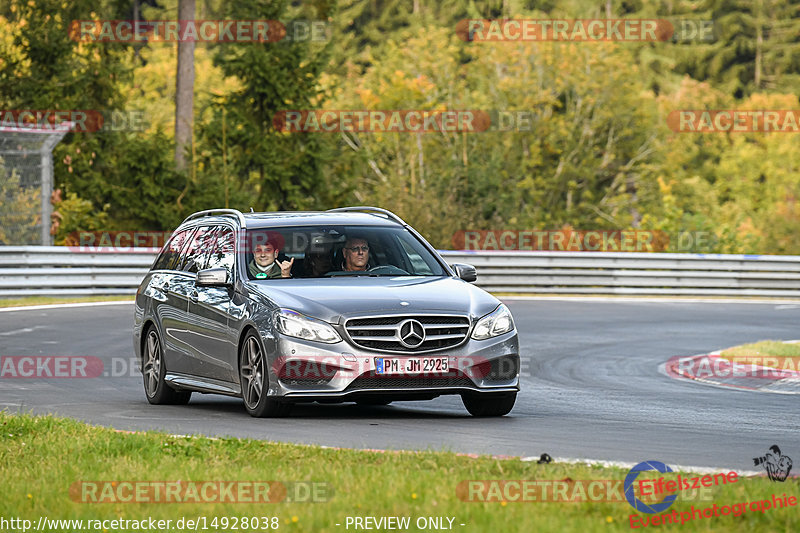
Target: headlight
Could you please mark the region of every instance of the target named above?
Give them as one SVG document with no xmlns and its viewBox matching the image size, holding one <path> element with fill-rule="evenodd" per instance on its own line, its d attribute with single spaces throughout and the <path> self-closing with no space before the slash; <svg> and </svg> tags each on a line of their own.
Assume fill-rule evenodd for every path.
<svg viewBox="0 0 800 533">
<path fill-rule="evenodd" d="M 510 312 L 504 304 L 501 304 L 492 312 L 479 319 L 472 333 L 471 338 L 478 340 L 482 340 L 498 336 L 511 331 L 514 329 L 514 323 Z"/>
<path fill-rule="evenodd" d="M 285 335 L 302 339 L 326 343 L 336 343 L 342 340 L 340 336 L 332 326 L 325 322 L 305 316 L 295 311 L 287 309 L 281 309 L 275 312 L 275 324 L 279 332 Z"/>
</svg>

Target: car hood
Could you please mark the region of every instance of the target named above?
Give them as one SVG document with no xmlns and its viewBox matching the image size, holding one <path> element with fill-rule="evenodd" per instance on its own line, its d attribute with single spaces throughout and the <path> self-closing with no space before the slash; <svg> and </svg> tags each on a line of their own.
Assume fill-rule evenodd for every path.
<svg viewBox="0 0 800 533">
<path fill-rule="evenodd" d="M 342 277 L 307 279 L 276 279 L 250 282 L 250 288 L 266 298 L 273 306 L 293 309 L 301 313 L 333 323 L 340 323 L 345 319 L 358 315 L 439 312 L 471 315 L 479 317 L 492 311 L 500 302 L 487 292 L 458 278 L 440 277 L 399 276 L 395 277 Z"/>
</svg>

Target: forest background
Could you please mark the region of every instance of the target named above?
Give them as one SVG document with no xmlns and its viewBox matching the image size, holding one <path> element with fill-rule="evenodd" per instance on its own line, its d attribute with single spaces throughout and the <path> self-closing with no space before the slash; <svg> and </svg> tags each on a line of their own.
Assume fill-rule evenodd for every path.
<svg viewBox="0 0 800 533">
<path fill-rule="evenodd" d="M 800 2 L 767 0 L 629 1 L 551 0 L 317 0 L 305 2 L 252 0 L 179 0 L 193 8 L 195 19 L 280 20 L 289 27 L 298 21 L 324 21 L 326 38 L 265 43 L 197 43 L 190 57 L 195 71 L 188 98 L 177 98 L 177 107 L 193 111 L 176 142 L 176 77 L 179 70 L 177 42 L 124 43 L 82 42 L 69 37 L 71 20 L 179 20 L 178 0 L 0 0 L 0 109 L 113 110 L 139 113 L 145 118 L 139 131 L 70 132 L 54 150 L 55 243 L 77 230 L 172 230 L 188 213 L 217 206 L 259 211 L 324 209 L 346 205 L 375 205 L 393 210 L 440 248 L 453 248 L 453 236 L 464 230 L 650 230 L 672 235 L 698 231 L 714 237 L 679 251 L 800 254 L 800 159 L 797 133 L 730 132 L 686 133 L 671 130 L 666 117 L 676 110 L 797 110 L 800 73 Z M 457 33 L 459 20 L 504 18 L 545 19 L 642 18 L 713 23 L 713 38 L 699 39 L 679 35 L 662 42 L 469 42 Z M 482 132 L 348 132 L 292 133 L 277 130 L 273 119 L 281 110 L 484 110 L 529 118 L 529 122 Z M 9 217 L 27 201 L 35 210 L 39 200 L 14 184 L 14 175 L 0 167 L 0 228 L 10 228 Z M 676 251 L 677 241 L 664 243 L 664 251 Z"/>
</svg>

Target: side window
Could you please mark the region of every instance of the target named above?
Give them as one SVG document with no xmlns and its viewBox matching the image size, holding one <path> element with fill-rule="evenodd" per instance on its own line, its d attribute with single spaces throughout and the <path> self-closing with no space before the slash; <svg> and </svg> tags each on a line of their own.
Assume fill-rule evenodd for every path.
<svg viewBox="0 0 800 533">
<path fill-rule="evenodd" d="M 213 238 L 215 235 L 214 226 L 202 226 L 197 229 L 185 250 L 185 258 L 180 269 L 189 273 L 195 273 L 205 268 L 206 258 L 213 242 Z"/>
<path fill-rule="evenodd" d="M 181 250 L 192 230 L 183 230 L 172 235 L 170 239 L 161 252 L 153 267 L 154 270 L 172 270 L 176 269 Z"/>
<path fill-rule="evenodd" d="M 206 268 L 225 267 L 232 277 L 233 271 L 235 258 L 234 249 L 234 232 L 231 228 L 223 227 L 216 232 L 216 241 L 208 257 Z"/>
</svg>

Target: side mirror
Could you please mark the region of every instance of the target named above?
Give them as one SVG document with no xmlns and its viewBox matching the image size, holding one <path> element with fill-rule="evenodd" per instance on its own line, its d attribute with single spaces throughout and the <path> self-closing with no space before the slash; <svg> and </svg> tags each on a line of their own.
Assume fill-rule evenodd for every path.
<svg viewBox="0 0 800 533">
<path fill-rule="evenodd" d="M 229 274 L 226 268 L 220 267 L 213 268 L 202 270 L 197 273 L 196 284 L 199 286 L 231 286 L 232 284 L 229 278 Z"/>
<path fill-rule="evenodd" d="M 451 266 L 455 271 L 457 276 L 461 279 L 468 282 L 473 282 L 477 280 L 477 272 L 475 267 L 471 265 L 467 264 L 452 264 Z"/>
</svg>

